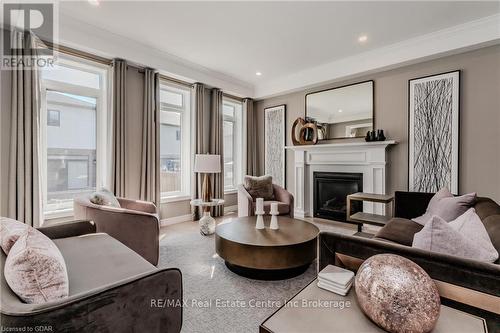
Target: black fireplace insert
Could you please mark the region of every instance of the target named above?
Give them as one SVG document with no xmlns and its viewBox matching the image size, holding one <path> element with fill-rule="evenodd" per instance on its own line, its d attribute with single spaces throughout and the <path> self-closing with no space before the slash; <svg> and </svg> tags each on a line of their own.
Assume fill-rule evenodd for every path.
<svg viewBox="0 0 500 333">
<path fill-rule="evenodd" d="M 346 222 L 346 196 L 354 193 L 363 191 L 363 173 L 320 172 L 313 172 L 313 211 L 314 217 L 318 217 L 332 220 Z M 352 203 L 351 214 L 362 211 L 362 202 L 356 201 Z"/>
</svg>

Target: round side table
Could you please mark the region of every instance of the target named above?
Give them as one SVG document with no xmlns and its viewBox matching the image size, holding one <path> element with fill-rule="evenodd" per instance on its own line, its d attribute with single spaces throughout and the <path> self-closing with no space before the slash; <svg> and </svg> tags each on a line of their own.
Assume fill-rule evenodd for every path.
<svg viewBox="0 0 500 333">
<path fill-rule="evenodd" d="M 200 233 L 203 235 L 210 235 L 214 233 L 216 224 L 214 219 L 210 213 L 211 207 L 222 205 L 224 204 L 224 199 L 213 199 L 210 201 L 204 201 L 201 199 L 195 199 L 190 201 L 190 205 L 195 206 L 203 207 L 204 212 L 202 216 L 199 221 Z"/>
</svg>

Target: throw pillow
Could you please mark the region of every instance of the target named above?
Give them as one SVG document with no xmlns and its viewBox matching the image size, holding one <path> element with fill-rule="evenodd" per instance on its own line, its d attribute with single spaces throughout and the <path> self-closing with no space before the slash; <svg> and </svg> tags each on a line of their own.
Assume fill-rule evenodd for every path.
<svg viewBox="0 0 500 333">
<path fill-rule="evenodd" d="M 40 304 L 69 296 L 69 281 L 65 262 L 63 257 L 56 245 L 47 237 L 36 229 L 30 227 L 16 242 L 12 247 L 5 262 L 4 273 L 6 281 L 9 286 L 24 302 L 32 304 Z"/>
<path fill-rule="evenodd" d="M 253 199 L 259 198 L 263 198 L 265 200 L 274 200 L 274 194 L 272 182 L 272 176 L 268 175 L 257 177 L 247 175 L 244 178 L 244 182 L 243 184 L 248 193 L 251 195 Z"/>
<path fill-rule="evenodd" d="M 99 191 L 93 193 L 90 198 L 90 202 L 97 205 L 104 205 L 119 208 L 121 207 L 119 202 L 115 196 L 112 192 L 104 188 Z"/>
<path fill-rule="evenodd" d="M 0 245 L 5 254 L 8 255 L 11 248 L 21 235 L 27 231 L 29 227 L 28 225 L 19 221 L 5 217 L 1 217 L 0 222 L 0 237 L 1 241 Z"/>
<path fill-rule="evenodd" d="M 421 231 L 415 234 L 412 246 L 421 249 L 460 257 L 475 260 L 487 262 L 495 262 L 498 258 L 498 253 L 491 242 L 484 226 L 479 218 L 472 209 L 455 220 L 449 223 L 438 216 L 434 215 Z"/>
<path fill-rule="evenodd" d="M 436 215 L 448 222 L 455 219 L 464 213 L 475 203 L 476 197 L 476 193 L 471 193 L 460 196 L 453 196 L 447 188 L 443 188 L 435 194 L 429 203 L 426 211 L 424 215 L 411 219 L 419 224 L 424 225 L 431 219 L 433 215 Z"/>
</svg>

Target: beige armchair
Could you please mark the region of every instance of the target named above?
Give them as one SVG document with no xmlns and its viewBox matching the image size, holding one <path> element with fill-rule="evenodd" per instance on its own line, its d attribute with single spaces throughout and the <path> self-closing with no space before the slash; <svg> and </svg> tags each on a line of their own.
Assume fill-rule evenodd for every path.
<svg viewBox="0 0 500 333">
<path fill-rule="evenodd" d="M 150 202 L 121 198 L 117 198 L 121 207 L 119 208 L 103 205 L 99 205 L 93 204 L 90 200 L 90 194 L 74 199 L 74 211 L 75 219 L 91 220 L 95 223 L 97 232 L 106 233 L 130 248 L 154 265 L 158 265 L 159 253 L 159 235 L 160 223 L 158 214 L 156 212 L 156 206 Z"/>
<path fill-rule="evenodd" d="M 294 214 L 294 198 L 292 194 L 282 187 L 273 183 L 273 192 L 275 200 L 269 201 L 264 201 L 264 211 L 269 215 L 270 207 L 271 203 L 276 202 L 278 203 L 278 210 L 281 215 L 287 215 L 293 218 Z M 238 217 L 251 216 L 255 215 L 255 200 L 247 191 L 243 185 L 238 185 Z"/>
</svg>

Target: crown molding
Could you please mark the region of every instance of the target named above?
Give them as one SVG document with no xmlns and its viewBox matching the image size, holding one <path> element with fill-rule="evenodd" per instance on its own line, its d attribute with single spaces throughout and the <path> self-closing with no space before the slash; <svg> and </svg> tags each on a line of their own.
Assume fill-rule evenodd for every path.
<svg viewBox="0 0 500 333">
<path fill-rule="evenodd" d="M 59 39 L 56 43 L 100 56 L 110 58 L 118 57 L 139 65 L 156 69 L 161 73 L 177 79 L 189 82 L 202 82 L 206 85 L 219 88 L 228 93 L 242 97 L 253 96 L 254 92 L 253 85 L 181 58 L 122 35 L 114 33 L 82 21 L 70 15 L 61 13 L 59 20 Z"/>
<path fill-rule="evenodd" d="M 377 71 L 391 69 L 445 56 L 464 52 L 483 47 L 500 43 L 500 13 L 413 38 L 400 42 L 314 67 L 275 79 L 260 83 L 255 86 L 255 98 L 262 99 L 334 82 Z"/>
</svg>

